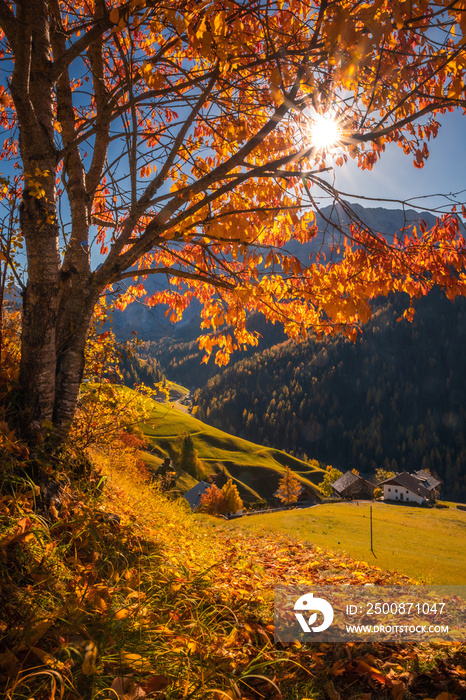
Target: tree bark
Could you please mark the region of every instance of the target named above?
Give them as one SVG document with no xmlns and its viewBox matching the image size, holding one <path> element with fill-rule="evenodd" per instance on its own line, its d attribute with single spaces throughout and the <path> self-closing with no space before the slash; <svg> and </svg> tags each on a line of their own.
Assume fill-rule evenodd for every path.
<svg viewBox="0 0 466 700">
<path fill-rule="evenodd" d="M 43 1 L 19 4 L 17 18 L 23 30 L 17 41 L 14 69 L 11 82 L 11 92 L 16 108 L 20 131 L 19 144 L 24 170 L 24 189 L 20 212 L 20 223 L 26 246 L 28 265 L 28 281 L 23 300 L 22 351 L 20 371 L 22 402 L 26 410 L 25 423 L 52 418 L 55 392 L 56 323 L 59 295 L 60 258 L 58 244 L 59 236 L 56 212 L 55 172 L 57 160 L 53 133 L 53 96 L 52 87 L 47 77 L 50 65 L 47 9 Z"/>
<path fill-rule="evenodd" d="M 84 349 L 90 322 L 98 294 L 92 283 L 88 245 L 88 214 L 82 165 L 73 151 L 69 154 L 67 167 L 72 171 L 72 177 L 68 177 L 73 234 L 63 265 L 59 250 L 60 232 L 57 216 L 55 183 L 58 155 L 55 143 L 55 80 L 52 75 L 51 49 L 53 28 L 46 0 L 31 0 L 17 5 L 18 35 L 15 47 L 15 65 L 11 82 L 11 89 L 19 124 L 19 147 L 24 170 L 24 189 L 20 212 L 20 223 L 26 246 L 28 265 L 28 282 L 23 298 L 20 380 L 21 401 L 23 409 L 23 429 L 26 437 L 31 437 L 44 420 L 53 422 L 58 438 L 64 438 L 74 414 L 84 366 Z M 69 130 L 69 139 L 74 136 L 69 75 L 58 81 L 58 116 Z"/>
<path fill-rule="evenodd" d="M 63 283 L 67 290 L 62 294 L 57 323 L 56 378 L 53 421 L 57 435 L 63 438 L 67 435 L 75 413 L 79 391 L 84 369 L 85 359 L 85 348 L 89 329 L 95 306 L 99 296 L 99 290 L 94 286 L 92 274 L 84 275 L 78 275 L 74 274 L 68 283 Z"/>
</svg>

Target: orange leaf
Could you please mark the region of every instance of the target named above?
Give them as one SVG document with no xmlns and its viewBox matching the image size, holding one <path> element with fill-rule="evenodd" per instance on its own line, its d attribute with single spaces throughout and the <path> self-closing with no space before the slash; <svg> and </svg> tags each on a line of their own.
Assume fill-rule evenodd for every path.
<svg viewBox="0 0 466 700">
<path fill-rule="evenodd" d="M 345 661 L 340 659 L 340 660 L 335 661 L 330 672 L 335 676 L 343 675 L 345 672 Z"/>
<path fill-rule="evenodd" d="M 370 675 L 372 678 L 385 685 L 390 685 L 391 681 L 378 670 L 361 660 L 357 660 L 357 670 L 361 675 L 366 674 Z"/>
</svg>

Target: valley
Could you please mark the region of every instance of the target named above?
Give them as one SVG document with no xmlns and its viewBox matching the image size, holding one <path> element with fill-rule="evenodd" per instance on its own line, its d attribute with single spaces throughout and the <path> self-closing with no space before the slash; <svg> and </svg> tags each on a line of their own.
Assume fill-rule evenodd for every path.
<svg viewBox="0 0 466 700">
<path fill-rule="evenodd" d="M 281 451 L 261 446 L 209 426 L 170 403 L 152 402 L 152 420 L 142 427 L 150 443 L 150 451 L 143 452 L 143 458 L 149 469 L 156 470 L 167 456 L 175 461 L 181 449 L 182 436 L 189 433 L 207 473 L 213 476 L 220 474 L 233 478 L 246 504 L 262 498 L 273 504 L 280 505 L 272 496 L 288 464 L 306 488 L 313 492 L 317 506 L 260 514 L 236 519 L 228 522 L 203 514 L 195 515 L 199 520 L 234 537 L 236 533 L 259 535 L 284 536 L 366 562 L 385 571 L 396 571 L 424 584 L 463 584 L 466 558 L 466 511 L 458 509 L 455 503 L 448 503 L 441 507 L 426 508 L 397 505 L 376 501 L 322 503 L 318 488 L 324 472 Z M 177 472 L 177 487 L 181 493 L 196 484 L 195 478 L 175 468 Z M 370 507 L 373 511 L 373 552 L 370 548 Z"/>
<path fill-rule="evenodd" d="M 295 472 L 304 487 L 308 489 L 314 501 L 320 500 L 321 496 L 317 487 L 323 477 L 324 470 L 315 465 L 311 465 L 280 450 L 256 444 L 207 425 L 177 406 L 176 403 L 145 400 L 151 404 L 151 421 L 141 426 L 150 446 L 150 451 L 143 452 L 142 457 L 149 468 L 155 470 L 159 467 L 164 459 L 169 458 L 176 464 L 182 445 L 183 437 L 189 434 L 200 459 L 207 473 L 212 475 L 220 473 L 233 478 L 239 489 L 242 497 L 247 503 L 261 499 L 271 500 L 287 465 Z M 197 481 L 191 476 L 182 472 L 176 482 L 180 490 L 187 490 Z"/>
<path fill-rule="evenodd" d="M 315 460 L 343 471 L 354 468 L 370 476 L 380 467 L 394 471 L 430 468 L 443 481 L 442 497 L 466 503 L 466 366 L 463 360 L 463 350 L 466 339 L 466 299 L 459 297 L 453 303 L 437 288 L 426 297 L 412 302 L 416 312 L 411 323 L 402 315 L 410 303 L 405 293 L 377 299 L 372 304 L 372 316 L 354 343 L 340 336 L 318 340 L 311 334 L 301 342 L 287 339 L 281 327 L 268 323 L 257 314 L 251 314 L 247 328 L 258 335 L 258 344 L 243 351 L 235 350 L 227 367 L 218 367 L 212 358 L 205 364 L 196 340 L 200 332 L 199 308 L 194 305 L 187 307 L 182 324 L 161 324 L 164 308 L 146 309 L 139 304 L 132 304 L 124 312 L 115 314 L 115 333 L 122 342 L 130 329 L 137 331 L 140 342 L 136 350 L 142 366 L 138 369 L 128 362 L 125 383 L 132 387 L 139 373 L 141 378 L 166 378 L 188 388 L 194 398 L 196 416 L 210 426 L 251 442 L 286 452 L 299 460 Z M 374 230 L 380 230 L 389 241 L 397 231 L 414 220 L 416 212 L 365 208 L 353 204 L 356 214 Z M 303 260 L 319 253 L 328 261 L 334 257 L 331 248 L 337 237 L 331 226 L 318 215 L 317 220 L 325 232 L 324 241 L 319 251 L 314 250 L 313 243 L 299 244 L 293 252 Z M 328 221 L 347 225 L 344 211 L 323 209 Z M 148 295 L 160 287 L 160 280 L 148 278 Z M 430 213 L 419 213 L 429 226 L 435 221 Z"/>
</svg>

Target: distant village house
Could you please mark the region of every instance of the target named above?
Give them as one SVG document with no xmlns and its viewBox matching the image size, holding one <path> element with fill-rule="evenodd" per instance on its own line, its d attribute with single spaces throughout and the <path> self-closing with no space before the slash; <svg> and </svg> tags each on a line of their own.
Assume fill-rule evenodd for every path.
<svg viewBox="0 0 466 700">
<path fill-rule="evenodd" d="M 383 488 L 384 501 L 394 501 L 415 503 L 420 505 L 426 503 L 434 503 L 439 494 L 440 481 L 424 470 L 420 470 L 411 474 L 404 472 L 400 473 L 381 482 L 379 486 Z"/>
<path fill-rule="evenodd" d="M 359 475 L 351 471 L 348 471 L 344 474 L 331 485 L 336 495 L 345 499 L 372 499 L 374 495 L 374 485 Z"/>
<path fill-rule="evenodd" d="M 201 502 L 201 498 L 204 493 L 211 487 L 211 484 L 204 481 L 200 481 L 193 487 L 189 490 L 183 494 L 183 498 L 187 501 L 190 506 L 192 511 L 196 511 L 199 507 Z"/>
</svg>

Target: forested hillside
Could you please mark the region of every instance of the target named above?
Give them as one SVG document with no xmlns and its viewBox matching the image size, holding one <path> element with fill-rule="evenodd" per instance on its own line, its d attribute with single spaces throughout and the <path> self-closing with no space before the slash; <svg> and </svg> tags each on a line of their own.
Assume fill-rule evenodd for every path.
<svg viewBox="0 0 466 700">
<path fill-rule="evenodd" d="M 353 468 L 369 472 L 382 465 L 395 470 L 430 468 L 444 481 L 444 493 L 465 499 L 466 493 L 466 449 L 465 438 L 466 368 L 464 362 L 464 346 L 466 339 L 466 301 L 458 298 L 453 304 L 437 291 L 419 302 L 413 323 L 398 321 L 403 303 L 400 298 L 394 298 L 375 309 L 373 318 L 356 344 L 339 337 L 323 342 L 310 339 L 301 344 L 289 341 L 239 362 L 211 380 L 196 396 L 199 418 L 213 425 L 265 444 L 330 463 L 343 470 Z"/>
<path fill-rule="evenodd" d="M 123 346 L 119 354 L 119 366 L 122 377 L 122 382 L 130 388 L 134 388 L 136 385 L 141 384 L 151 387 L 155 384 L 165 380 L 165 376 L 160 367 L 157 360 L 139 351 L 128 352 Z"/>
<path fill-rule="evenodd" d="M 197 340 L 186 341 L 168 336 L 158 340 L 142 342 L 138 348 L 138 355 L 148 361 L 155 360 L 169 378 L 191 389 L 204 386 L 210 378 L 222 372 L 224 368 L 216 364 L 212 356 L 208 363 L 201 363 L 205 353 L 199 348 Z M 246 351 L 234 351 L 230 363 L 244 359 L 284 341 L 286 337 L 281 326 L 271 324 L 258 314 L 254 312 L 248 320 L 247 328 L 258 333 L 258 345 L 249 347 Z"/>
</svg>

